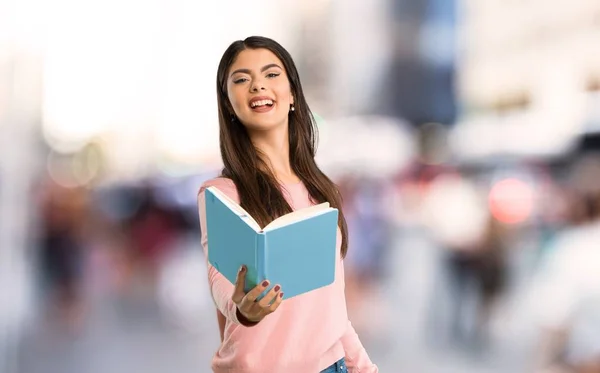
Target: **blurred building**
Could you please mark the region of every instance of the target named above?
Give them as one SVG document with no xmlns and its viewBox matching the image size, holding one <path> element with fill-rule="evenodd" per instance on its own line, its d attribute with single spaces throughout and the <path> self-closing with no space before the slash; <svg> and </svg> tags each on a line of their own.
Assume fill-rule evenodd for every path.
<svg viewBox="0 0 600 373">
<path fill-rule="evenodd" d="M 432 0 L 401 0 L 397 1 L 381 0 L 367 2 L 356 0 L 326 2 L 314 0 L 304 2 L 305 6 L 300 9 L 301 26 L 298 35 L 298 63 L 309 99 L 316 111 L 327 116 L 370 115 L 384 115 L 402 119 L 416 125 L 432 122 L 450 124 L 454 122 L 456 111 L 454 88 L 455 40 L 456 9 L 454 1 Z"/>
<path fill-rule="evenodd" d="M 390 61 L 386 75 L 381 104 L 381 110 L 394 116 L 401 117 L 416 125 L 432 122 L 447 124 L 454 123 L 456 116 L 456 104 L 454 83 L 456 47 L 456 0 L 432 0 L 422 1 L 416 0 L 389 1 L 389 11 L 393 20 L 390 32 L 394 41 L 392 45 L 393 55 Z"/>
<path fill-rule="evenodd" d="M 333 0 L 329 1 L 315 0 L 302 1 L 302 6 L 297 8 L 298 14 L 299 32 L 295 35 L 298 47 L 294 56 L 299 68 L 305 93 L 312 109 L 321 115 L 329 118 L 333 116 L 340 117 L 358 114 L 372 113 L 377 106 L 381 86 L 385 78 L 382 72 L 385 71 L 391 53 L 390 49 L 391 41 L 389 32 L 390 18 L 386 11 L 386 0 L 376 0 L 368 2 L 357 0 Z"/>
<path fill-rule="evenodd" d="M 40 162 L 37 131 L 41 115 L 40 111 L 42 79 L 42 72 L 39 46 L 33 36 L 39 21 L 33 17 L 23 17 L 25 13 L 21 6 L 12 7 L 0 2 L 0 372 L 12 373 L 16 371 L 16 353 L 21 333 L 26 328 L 35 308 L 33 302 L 33 284 L 35 280 L 31 270 L 35 260 L 30 249 L 33 242 L 31 237 L 35 234 L 32 222 L 36 203 L 31 197 L 33 187 L 39 172 Z"/>
<path fill-rule="evenodd" d="M 557 155 L 569 150 L 577 136 L 593 129 L 593 123 L 598 122 L 600 81 L 600 2 L 594 0 L 560 1 L 514 1 L 492 0 L 488 1 L 466 0 L 462 2 L 462 19 L 460 30 L 460 57 L 458 61 L 458 90 L 462 105 L 459 125 L 454 135 L 454 145 L 461 157 L 470 159 L 494 155 L 545 156 Z"/>
</svg>

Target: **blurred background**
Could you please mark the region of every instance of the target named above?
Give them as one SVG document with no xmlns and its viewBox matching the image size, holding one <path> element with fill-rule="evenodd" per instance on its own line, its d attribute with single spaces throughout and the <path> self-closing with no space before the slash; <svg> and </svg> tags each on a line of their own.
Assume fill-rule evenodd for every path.
<svg viewBox="0 0 600 373">
<path fill-rule="evenodd" d="M 331 0 L 274 1 L 108 0 L 0 0 L 0 373 L 205 372 L 220 340 L 214 310 L 208 290 L 197 215 L 196 194 L 201 183 L 219 173 L 217 108 L 214 83 L 219 58 L 231 41 L 257 34 L 272 37 L 289 49 L 296 61 L 320 131 L 319 164 L 342 188 L 350 233 L 350 249 L 346 262 L 349 315 L 371 356 L 383 372 L 600 372 L 600 157 L 600 2 L 596 0 Z"/>
</svg>

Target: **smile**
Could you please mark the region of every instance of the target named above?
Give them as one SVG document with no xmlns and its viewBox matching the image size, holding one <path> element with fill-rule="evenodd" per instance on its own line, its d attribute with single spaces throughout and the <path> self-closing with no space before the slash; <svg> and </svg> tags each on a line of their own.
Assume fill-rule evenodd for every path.
<svg viewBox="0 0 600 373">
<path fill-rule="evenodd" d="M 264 99 L 266 100 L 259 100 L 253 101 L 250 103 L 250 107 L 253 108 L 264 106 L 271 106 L 273 105 L 273 101 L 269 99 Z"/>
<path fill-rule="evenodd" d="M 256 113 L 265 113 L 270 111 L 274 108 L 275 102 L 274 100 L 267 96 L 258 96 L 260 97 L 255 97 L 250 100 L 249 105 L 251 110 Z"/>
</svg>

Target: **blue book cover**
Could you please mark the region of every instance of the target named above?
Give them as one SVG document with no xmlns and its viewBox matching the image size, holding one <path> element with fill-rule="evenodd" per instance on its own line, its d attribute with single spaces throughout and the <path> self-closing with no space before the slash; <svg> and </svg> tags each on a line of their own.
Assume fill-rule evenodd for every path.
<svg viewBox="0 0 600 373">
<path fill-rule="evenodd" d="M 243 265 L 247 266 L 245 290 L 247 292 L 267 278 L 270 282 L 269 289 L 280 283 L 285 300 L 293 297 L 333 283 L 335 277 L 336 243 L 338 216 L 338 210 L 325 203 L 292 212 L 275 220 L 263 228 L 242 208 L 215 187 L 210 187 L 205 190 L 208 250 L 208 261 L 234 285 L 238 270 Z"/>
</svg>

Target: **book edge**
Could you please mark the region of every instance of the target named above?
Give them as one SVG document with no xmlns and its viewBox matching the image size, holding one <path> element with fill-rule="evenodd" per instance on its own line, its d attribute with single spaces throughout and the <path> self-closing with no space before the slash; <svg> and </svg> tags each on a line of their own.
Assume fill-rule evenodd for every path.
<svg viewBox="0 0 600 373">
<path fill-rule="evenodd" d="M 220 190 L 213 186 L 206 188 L 206 190 L 210 190 L 212 194 L 220 200 L 224 204 L 234 213 L 244 221 L 256 232 L 260 232 L 263 230 L 258 223 L 246 210 Z"/>
<path fill-rule="evenodd" d="M 295 211 L 291 213 L 284 215 L 274 220 L 262 229 L 264 232 L 268 232 L 288 226 L 320 216 L 324 214 L 332 211 L 336 211 L 337 209 L 329 206 L 329 203 L 324 203 L 323 204 L 315 205 L 305 209 L 309 209 L 314 208 L 319 206 L 323 206 L 319 209 L 315 209 L 314 212 L 305 215 L 297 214 L 298 218 L 288 221 L 284 221 L 286 217 L 289 217 L 296 212 L 300 212 L 304 209 L 300 210 Z"/>
</svg>

